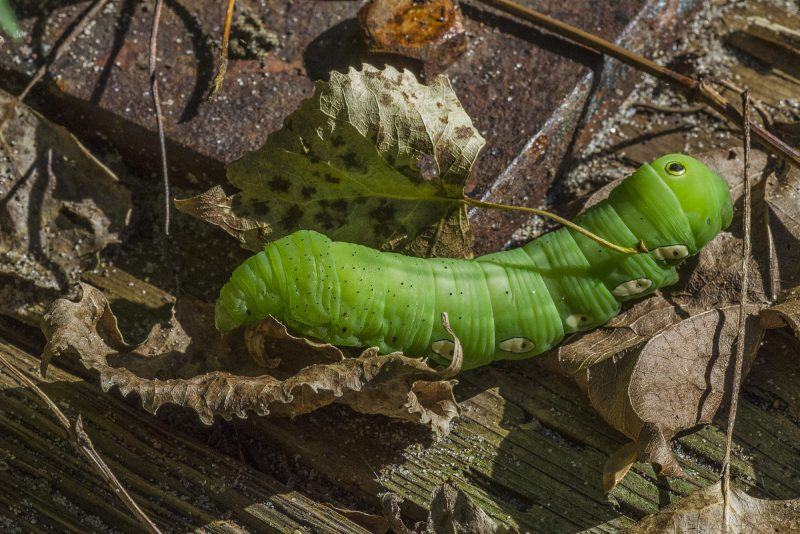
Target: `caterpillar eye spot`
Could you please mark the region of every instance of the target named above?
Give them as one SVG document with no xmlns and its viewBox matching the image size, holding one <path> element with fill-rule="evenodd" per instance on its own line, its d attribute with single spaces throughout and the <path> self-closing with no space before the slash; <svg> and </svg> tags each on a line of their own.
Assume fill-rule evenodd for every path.
<svg viewBox="0 0 800 534">
<path fill-rule="evenodd" d="M 452 359 L 455 346 L 454 342 L 449 340 L 439 340 L 431 343 L 431 350 L 435 353 L 444 358 L 448 360 Z"/>
<path fill-rule="evenodd" d="M 689 256 L 689 249 L 684 245 L 671 245 L 669 246 L 659 247 L 651 250 L 651 253 L 654 258 L 660 260 L 673 260 L 685 258 Z"/>
<path fill-rule="evenodd" d="M 500 350 L 513 353 L 523 353 L 531 351 L 535 348 L 535 343 L 527 338 L 521 337 L 507 339 L 498 344 Z"/>
<path fill-rule="evenodd" d="M 666 164 L 665 171 L 669 174 L 673 176 L 680 176 L 686 173 L 686 167 L 682 163 L 675 161 Z"/>
<path fill-rule="evenodd" d="M 615 287 L 612 291 L 612 294 L 616 297 L 626 297 L 636 295 L 644 292 L 652 286 L 652 281 L 647 278 L 641 278 L 624 282 Z"/>
</svg>

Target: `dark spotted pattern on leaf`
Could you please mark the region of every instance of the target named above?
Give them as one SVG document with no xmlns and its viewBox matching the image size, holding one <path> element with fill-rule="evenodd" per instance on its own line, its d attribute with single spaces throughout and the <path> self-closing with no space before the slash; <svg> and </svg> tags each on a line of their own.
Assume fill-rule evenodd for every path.
<svg viewBox="0 0 800 534">
<path fill-rule="evenodd" d="M 391 66 L 381 70 L 365 64 L 361 70 L 352 69 L 346 74 L 333 72 L 329 82 L 317 82 L 315 94 L 287 118 L 282 129 L 271 134 L 262 148 L 246 155 L 228 167 L 228 180 L 241 190 L 227 206 L 232 218 L 242 217 L 258 223 L 271 231 L 270 240 L 299 229 L 314 229 L 325 233 L 332 239 L 397 250 L 413 242 L 422 233 L 446 220 L 457 206 L 453 201 L 461 198 L 468 175 L 484 141 L 461 106 L 447 79 L 440 75 L 428 86 L 419 83 L 409 71 L 399 72 Z M 245 247 L 257 249 L 264 244 L 245 240 Z M 206 219 L 219 225 L 220 216 Z M 236 228 L 236 224 L 227 223 L 222 228 Z M 196 209 L 189 212 L 204 216 Z M 193 198 L 182 206 L 191 206 Z"/>
</svg>

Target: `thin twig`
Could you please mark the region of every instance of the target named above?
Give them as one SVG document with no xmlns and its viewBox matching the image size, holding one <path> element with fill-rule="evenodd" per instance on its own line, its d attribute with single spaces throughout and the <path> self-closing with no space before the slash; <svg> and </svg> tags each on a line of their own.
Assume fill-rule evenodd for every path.
<svg viewBox="0 0 800 534">
<path fill-rule="evenodd" d="M 766 127 L 771 130 L 774 122 L 774 119 L 772 115 L 766 108 L 762 102 L 751 95 L 750 102 L 751 107 L 757 111 L 761 117 Z M 726 79 L 713 78 L 709 78 L 709 81 L 720 85 L 737 93 L 741 98 L 746 89 L 743 88 Z"/>
<path fill-rule="evenodd" d="M 706 104 L 695 104 L 695 105 L 683 108 L 670 106 L 660 105 L 644 102 L 635 102 L 630 106 L 640 109 L 656 112 L 671 114 L 693 114 L 704 110 L 707 108 Z"/>
<path fill-rule="evenodd" d="M 228 60 L 228 51 L 232 22 L 236 0 L 228 0 L 225 18 L 223 35 L 218 63 L 218 67 L 217 72 L 214 78 L 210 94 L 211 98 L 221 90 L 224 80 L 227 68 Z"/>
<path fill-rule="evenodd" d="M 72 43 L 83 31 L 105 5 L 109 0 L 97 0 L 85 13 L 78 22 L 56 47 L 51 51 L 43 65 L 39 67 L 33 76 L 17 98 L 18 102 L 22 102 L 26 97 L 32 88 L 45 76 L 51 66 L 68 50 Z"/>
<path fill-rule="evenodd" d="M 691 98 L 698 98 L 736 125 L 742 126 L 744 119 L 737 106 L 732 105 L 725 99 L 707 81 L 699 81 L 676 72 L 607 40 L 543 14 L 533 9 L 521 5 L 511 0 L 478 0 L 478 1 L 529 21 L 556 34 L 569 39 L 588 48 L 618 60 L 682 90 Z M 749 120 L 750 129 L 757 139 L 774 153 L 785 158 L 792 164 L 800 169 L 800 151 L 790 146 L 763 127 Z"/>
<path fill-rule="evenodd" d="M 626 247 L 613 243 L 566 219 L 556 214 L 540 209 L 523 206 L 516 206 L 493 203 L 465 197 L 462 202 L 468 206 L 503 211 L 519 211 L 548 218 L 581 234 L 609 249 L 625 254 L 630 254 L 647 253 L 648 250 L 642 240 L 634 247 Z"/>
<path fill-rule="evenodd" d="M 742 259 L 742 277 L 737 339 L 734 366 L 733 381 L 731 387 L 731 399 L 729 409 L 726 433 L 726 445 L 723 466 L 723 482 L 722 486 L 723 500 L 723 524 L 727 533 L 729 520 L 728 516 L 730 488 L 730 464 L 733 430 L 737 410 L 745 345 L 746 311 L 748 284 L 748 270 L 751 247 L 750 238 L 751 214 L 751 181 L 749 173 L 750 145 L 750 97 L 749 90 L 745 90 L 742 96 L 743 108 L 743 116 L 747 119 L 744 123 L 744 157 L 743 168 L 744 190 L 743 246 Z"/>
<path fill-rule="evenodd" d="M 152 25 L 149 52 L 149 72 L 151 92 L 156 119 L 159 139 L 159 143 L 162 167 L 162 175 L 164 194 L 164 232 L 165 236 L 170 236 L 170 191 L 164 127 L 159 92 L 159 86 L 157 76 L 158 32 L 163 4 L 163 0 L 156 0 Z"/>
<path fill-rule="evenodd" d="M 83 455 L 89 462 L 102 476 L 110 487 L 112 491 L 126 506 L 148 532 L 155 533 L 161 532 L 155 524 L 137 504 L 130 495 L 95 449 L 88 435 L 84 429 L 80 414 L 73 425 L 62 411 L 36 383 L 4 357 L 0 353 L 0 363 L 15 380 L 35 393 L 47 406 L 53 413 L 67 433 L 67 438 L 77 451 Z"/>
</svg>

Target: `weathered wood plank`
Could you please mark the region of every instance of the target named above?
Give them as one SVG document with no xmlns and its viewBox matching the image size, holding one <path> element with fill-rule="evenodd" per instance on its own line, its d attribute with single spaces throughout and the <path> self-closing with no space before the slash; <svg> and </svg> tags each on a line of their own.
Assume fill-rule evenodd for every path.
<svg viewBox="0 0 800 534">
<path fill-rule="evenodd" d="M 106 395 L 79 377 L 54 366 L 39 386 L 72 418 L 81 413 L 89 434 L 98 450 L 135 499 L 157 524 L 168 531 L 240 532 L 244 530 L 264 532 L 364 532 L 361 528 L 329 509 L 284 486 L 269 476 L 217 452 L 113 395 Z M 3 482 L 0 486 L 0 527 L 4 530 L 85 532 L 89 530 L 140 532 L 141 527 L 110 491 L 99 475 L 87 465 L 64 438 L 62 430 L 33 393 L 19 386 L 6 373 L 0 372 L 0 469 Z M 37 358 L 0 338 L 0 353 L 18 367 L 36 377 L 39 363 Z"/>
</svg>

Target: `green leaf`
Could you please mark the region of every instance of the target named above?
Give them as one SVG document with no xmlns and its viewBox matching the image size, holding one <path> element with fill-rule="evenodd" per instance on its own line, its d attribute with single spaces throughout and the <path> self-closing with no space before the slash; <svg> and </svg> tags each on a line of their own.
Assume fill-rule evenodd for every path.
<svg viewBox="0 0 800 534">
<path fill-rule="evenodd" d="M 241 191 L 225 202 L 216 201 L 213 206 L 202 205 L 203 195 L 179 202 L 179 208 L 211 222 L 224 218 L 217 212 L 223 209 L 237 217 L 262 224 L 258 235 L 275 239 L 299 229 L 316 229 L 336 240 L 354 242 L 380 248 L 404 249 L 432 228 L 452 227 L 463 215 L 463 188 L 472 165 L 485 142 L 460 104 L 447 79 L 439 75 L 429 87 L 419 83 L 411 72 L 365 65 L 358 71 L 351 68 L 347 74 L 333 72 L 329 82 L 317 82 L 314 95 L 288 116 L 282 129 L 269 135 L 264 146 L 228 166 L 228 180 Z M 253 239 L 240 239 L 247 248 L 257 248 Z"/>
</svg>

